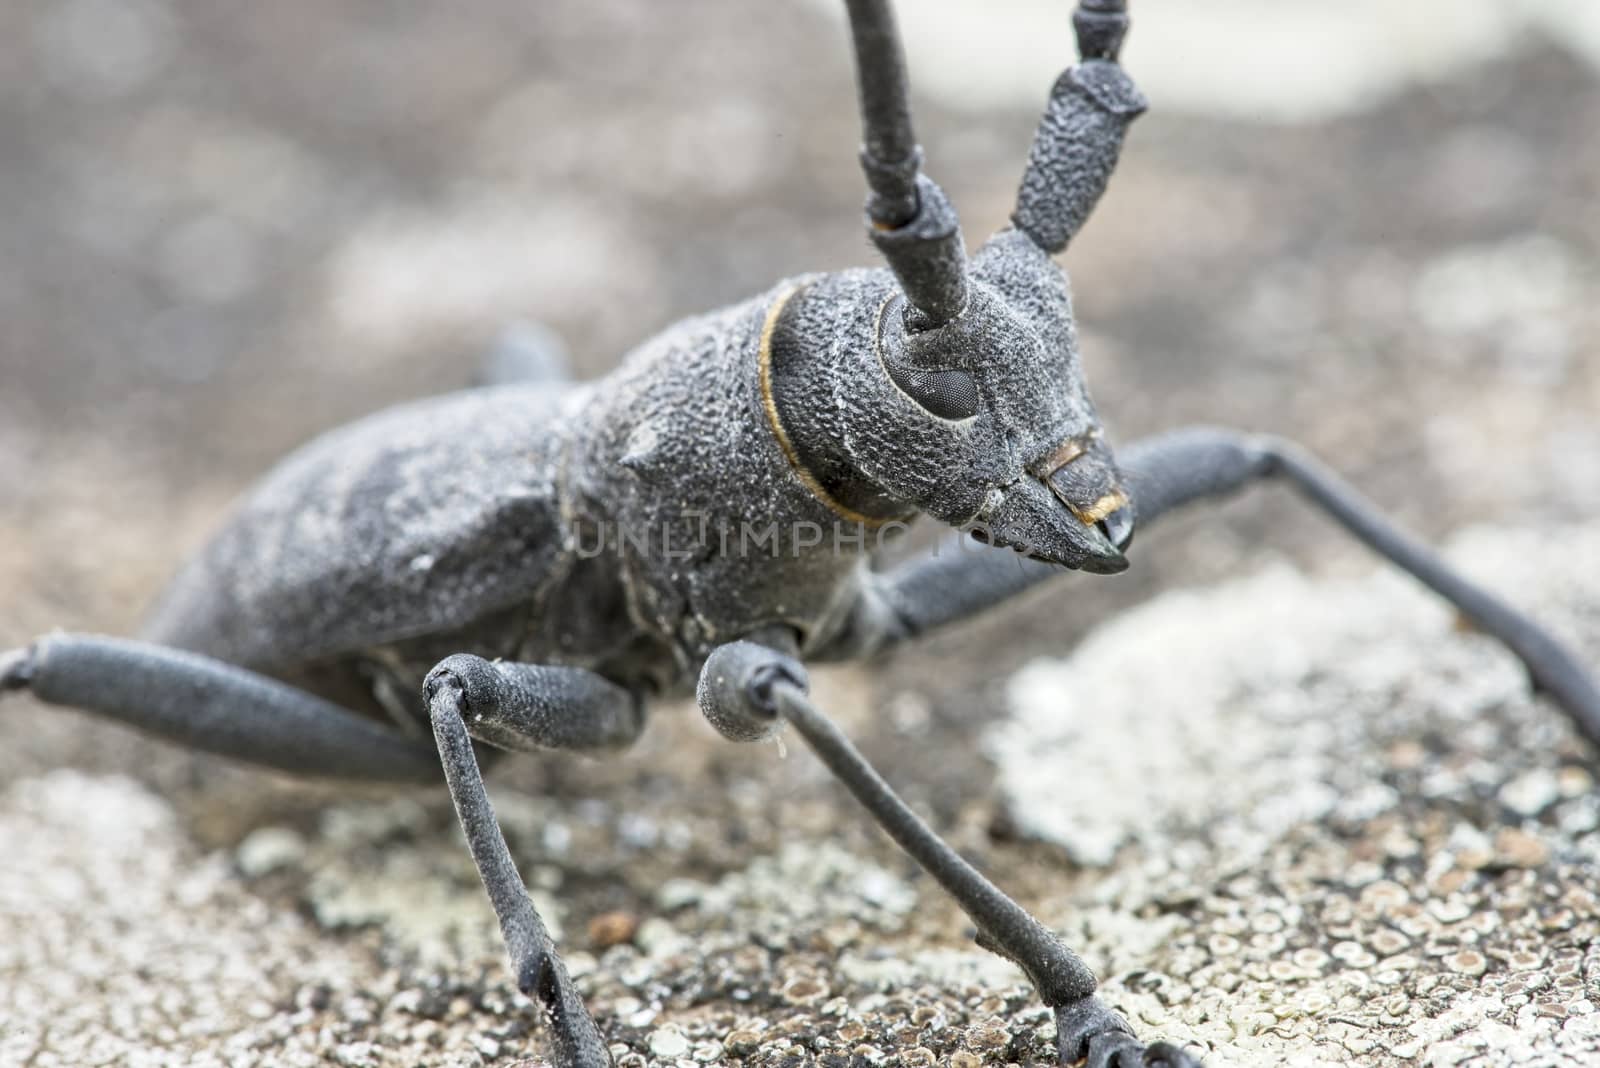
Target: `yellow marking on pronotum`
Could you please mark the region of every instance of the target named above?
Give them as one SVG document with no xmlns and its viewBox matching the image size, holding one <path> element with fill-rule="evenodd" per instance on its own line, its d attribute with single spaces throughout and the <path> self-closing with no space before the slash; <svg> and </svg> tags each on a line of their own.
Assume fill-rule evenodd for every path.
<svg viewBox="0 0 1600 1068">
<path fill-rule="evenodd" d="M 799 291 L 799 287 L 793 287 L 780 294 L 768 310 L 761 333 L 759 349 L 759 377 L 762 402 L 768 423 L 779 446 L 797 477 L 810 493 L 833 512 L 842 518 L 874 529 L 883 525 L 888 519 L 871 517 L 851 509 L 834 498 L 804 466 L 781 420 L 772 387 L 771 356 L 772 339 L 780 316 L 789 301 Z"/>
</svg>

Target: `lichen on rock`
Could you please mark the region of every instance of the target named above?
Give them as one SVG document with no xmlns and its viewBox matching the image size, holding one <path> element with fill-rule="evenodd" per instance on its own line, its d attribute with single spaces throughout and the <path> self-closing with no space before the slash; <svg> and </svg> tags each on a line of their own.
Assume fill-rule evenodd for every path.
<svg viewBox="0 0 1600 1068">
<path fill-rule="evenodd" d="M 1277 566 L 1217 587 L 1167 593 L 1095 633 L 1068 658 L 1036 662 L 1012 680 L 1013 717 L 988 736 L 1012 818 L 1023 833 L 1056 843 L 1079 862 L 1099 869 L 1086 911 L 1076 902 L 1055 918 L 1087 933 L 1092 958 L 1110 963 L 1113 993 L 1147 1028 L 1207 1044 L 1214 1064 L 1338 1063 L 1573 1063 L 1600 1052 L 1600 902 L 1595 893 L 1600 857 L 1592 752 L 1553 706 L 1530 693 L 1520 666 L 1498 643 L 1462 627 L 1427 591 L 1389 572 L 1353 580 L 1317 579 Z M 1600 664 L 1600 525 L 1534 531 L 1476 530 L 1458 538 L 1448 554 L 1463 570 L 1528 609 Z M 1134 936 L 1157 926 L 1161 937 L 1138 946 Z"/>
</svg>

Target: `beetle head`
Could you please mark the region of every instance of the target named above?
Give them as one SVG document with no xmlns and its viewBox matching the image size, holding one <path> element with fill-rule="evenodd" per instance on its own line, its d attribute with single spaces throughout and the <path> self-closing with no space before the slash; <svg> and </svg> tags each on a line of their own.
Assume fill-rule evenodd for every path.
<svg viewBox="0 0 1600 1068">
<path fill-rule="evenodd" d="M 1050 257 L 1026 236 L 1010 230 L 998 234 L 974 258 L 963 310 L 937 326 L 919 329 L 900 289 L 885 272 L 825 276 L 796 303 L 850 308 L 848 322 L 789 322 L 784 333 L 841 339 L 808 361 L 808 387 L 792 392 L 784 420 L 799 426 L 802 444 L 826 438 L 829 449 L 802 448 L 822 481 L 862 499 L 886 502 L 900 512 L 921 511 L 984 540 L 1047 561 L 1099 573 L 1122 571 L 1133 528 L 1132 510 L 1085 385 L 1077 349 L 1066 276 Z"/>
<path fill-rule="evenodd" d="M 970 528 L 976 537 L 1052 562 L 1100 573 L 1122 571 L 1128 564 L 1122 553 L 1133 533 L 1132 510 L 1088 392 L 1078 352 L 1066 276 L 1027 236 L 1009 230 L 993 238 L 974 259 L 967 304 L 960 315 L 933 329 L 916 330 L 901 298 L 891 298 L 880 311 L 873 345 L 884 375 L 903 401 L 897 415 L 913 448 L 900 458 L 904 480 L 882 471 L 923 510 L 952 525 Z"/>
<path fill-rule="evenodd" d="M 922 152 L 914 135 L 903 52 L 888 3 L 849 3 L 863 136 L 859 155 L 867 188 L 866 232 L 891 269 L 893 285 L 865 341 L 898 400 L 878 406 L 864 394 L 840 398 L 864 446 L 847 449 L 864 481 L 947 522 L 1045 560 L 1096 572 L 1120 571 L 1128 565 L 1121 551 L 1132 536 L 1132 513 L 1081 377 L 1065 278 L 1049 257 L 1065 247 L 1100 195 L 1129 122 L 1144 109 L 1144 101 L 1114 61 L 1128 22 L 1124 0 L 1086 0 L 1073 19 L 1083 62 L 1058 78 L 1036 133 L 1012 218 L 1015 228 L 995 235 L 969 265 L 954 206 L 922 169 Z M 880 428 L 861 425 L 864 411 L 876 407 Z"/>
</svg>

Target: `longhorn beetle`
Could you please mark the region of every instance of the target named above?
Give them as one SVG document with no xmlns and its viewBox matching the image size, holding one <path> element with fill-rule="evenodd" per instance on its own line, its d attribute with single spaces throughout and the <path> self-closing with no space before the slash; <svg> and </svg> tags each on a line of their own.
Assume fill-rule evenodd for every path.
<svg viewBox="0 0 1600 1068">
<path fill-rule="evenodd" d="M 704 716 L 730 740 L 756 741 L 788 723 L 892 837 L 969 913 L 982 945 L 1018 963 L 1056 1016 L 1063 1063 L 1197 1065 L 1193 1055 L 1161 1041 L 1146 1046 L 1095 993 L 1095 977 L 1068 947 L 954 852 L 909 809 L 809 697 L 802 661 L 862 657 L 981 611 L 1063 571 L 1121 572 L 1136 525 L 1269 477 L 1282 478 L 1372 548 L 1426 584 L 1520 657 L 1536 685 L 1600 743 L 1600 691 L 1571 654 L 1530 620 L 1456 574 L 1305 452 L 1286 442 L 1212 428 L 1179 430 L 1112 453 L 1081 374 L 1066 276 L 1053 260 L 1080 228 L 1106 185 L 1128 128 L 1146 104 L 1116 58 L 1129 25 L 1125 0 L 1081 0 L 1072 16 L 1081 60 L 1057 79 L 1033 142 L 1010 223 L 968 258 L 953 206 L 924 173 L 910 118 L 903 56 L 888 0 L 846 0 L 858 82 L 868 234 L 889 268 L 800 276 L 733 307 L 684 321 L 637 348 L 609 378 L 581 386 L 549 374 L 398 407 L 319 438 L 272 471 L 165 593 L 141 641 L 57 633 L 0 656 L 0 688 L 94 711 L 195 748 L 294 773 L 400 783 L 445 780 L 497 917 L 519 988 L 542 1006 L 562 1064 L 606 1065 L 608 1050 L 526 892 L 485 795 L 477 751 L 623 747 L 640 733 L 647 699 L 695 690 Z M 871 567 L 880 542 L 922 513 L 996 547 L 980 552 L 934 551 L 883 571 Z"/>
</svg>

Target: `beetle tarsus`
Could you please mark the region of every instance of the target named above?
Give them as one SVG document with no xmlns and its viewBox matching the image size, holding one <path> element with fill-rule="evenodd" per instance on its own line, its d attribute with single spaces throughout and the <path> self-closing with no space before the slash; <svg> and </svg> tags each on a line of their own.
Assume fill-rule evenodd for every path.
<svg viewBox="0 0 1600 1068">
<path fill-rule="evenodd" d="M 1136 1038 L 1126 1020 L 1095 997 L 1089 996 L 1055 1008 L 1059 1059 L 1062 1065 L 1085 1064 L 1085 1068 L 1203 1068 L 1200 1060 L 1188 1051 L 1167 1042 L 1157 1042 L 1147 1046 Z"/>
</svg>

